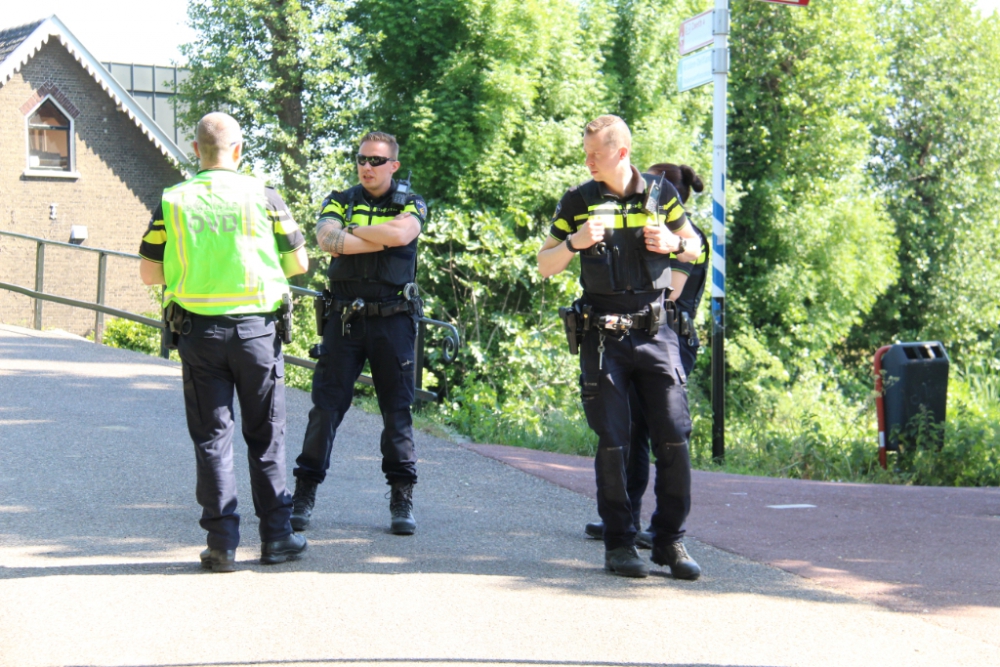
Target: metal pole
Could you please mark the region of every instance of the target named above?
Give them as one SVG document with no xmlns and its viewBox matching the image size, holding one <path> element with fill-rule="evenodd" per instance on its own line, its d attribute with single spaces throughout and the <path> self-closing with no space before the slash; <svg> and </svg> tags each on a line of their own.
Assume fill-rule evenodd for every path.
<svg viewBox="0 0 1000 667">
<path fill-rule="evenodd" d="M 107 255 L 103 252 L 99 253 L 98 270 L 98 277 L 96 303 L 101 305 L 105 305 L 106 276 L 107 262 Z M 95 320 L 94 342 L 101 345 L 103 341 L 103 324 L 104 314 L 97 310 Z"/>
<path fill-rule="evenodd" d="M 712 271 L 711 306 L 712 310 L 712 407 L 713 411 L 712 452 L 713 460 L 721 462 L 725 454 L 725 352 L 724 347 L 725 319 L 725 190 L 727 163 L 727 92 L 729 61 L 728 45 L 729 21 L 729 0 L 715 0 L 715 11 L 713 19 L 714 48 L 713 59 L 714 92 L 713 127 L 713 188 Z"/>
<path fill-rule="evenodd" d="M 40 293 L 44 291 L 44 262 L 45 244 L 41 241 L 37 241 L 36 260 L 35 291 Z M 42 316 L 43 300 L 36 297 L 34 311 L 34 327 L 37 331 L 42 329 Z"/>
</svg>

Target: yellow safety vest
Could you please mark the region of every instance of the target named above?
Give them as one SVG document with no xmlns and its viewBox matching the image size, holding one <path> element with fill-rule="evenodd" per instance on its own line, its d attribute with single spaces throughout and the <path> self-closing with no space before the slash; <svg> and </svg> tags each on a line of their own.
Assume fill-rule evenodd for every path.
<svg viewBox="0 0 1000 667">
<path fill-rule="evenodd" d="M 167 240 L 164 253 L 165 305 L 173 301 L 191 312 L 204 315 L 226 315 L 275 312 L 278 308 L 283 295 L 289 291 L 288 282 L 281 267 L 280 255 L 267 207 L 264 186 L 258 179 L 226 170 L 205 170 L 191 179 L 164 191 L 162 203 Z"/>
</svg>

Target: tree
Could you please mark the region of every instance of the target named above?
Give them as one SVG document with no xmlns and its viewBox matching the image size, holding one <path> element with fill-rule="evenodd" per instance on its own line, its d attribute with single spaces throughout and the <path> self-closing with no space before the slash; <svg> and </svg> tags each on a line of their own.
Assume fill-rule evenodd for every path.
<svg viewBox="0 0 1000 667">
<path fill-rule="evenodd" d="M 582 21 L 587 38 L 600 46 L 600 67 L 605 95 L 602 113 L 612 113 L 623 118 L 629 126 L 633 136 L 633 162 L 640 170 L 659 162 L 690 164 L 702 175 L 707 185 L 710 181 L 711 153 L 711 133 L 704 130 L 711 114 L 711 86 L 682 93 L 677 92 L 677 27 L 681 21 L 701 11 L 703 3 L 690 0 L 590 0 L 582 4 Z"/>
<path fill-rule="evenodd" d="M 865 171 L 872 137 L 869 129 L 883 103 L 880 90 L 885 74 L 870 3 L 817 3 L 803 11 L 746 0 L 738 0 L 733 7 L 731 86 L 729 130 L 729 179 L 744 191 L 727 231 L 727 300 L 729 336 L 735 341 L 736 355 L 766 356 L 745 369 L 772 367 L 775 360 L 788 371 L 811 371 L 831 361 L 832 349 L 870 309 L 896 276 L 896 244 L 891 224 Z"/>
<path fill-rule="evenodd" d="M 897 283 L 880 298 L 875 310 L 853 337 L 852 345 L 869 349 L 898 340 L 939 339 L 947 344 L 952 357 L 997 356 L 997 326 L 1000 322 L 1000 280 L 995 259 L 1000 253 L 1000 239 L 996 232 L 1000 214 L 1000 81 L 1000 18 L 981 18 L 971 1 L 912 0 L 881 3 L 879 29 L 890 55 L 889 88 L 894 100 L 878 121 L 872 171 L 884 195 L 899 241 L 900 274 Z"/>
<path fill-rule="evenodd" d="M 369 45 L 364 57 L 372 92 L 366 122 L 397 135 L 405 154 L 404 169 L 413 169 L 420 191 L 439 206 L 457 205 L 470 210 L 489 208 L 501 211 L 511 208 L 529 212 L 536 224 L 549 215 L 565 187 L 586 177 L 580 158 L 582 126 L 600 110 L 603 96 L 593 51 L 582 38 L 577 7 L 569 0 L 361 0 L 354 16 Z"/>
<path fill-rule="evenodd" d="M 283 195 L 299 219 L 310 219 L 331 169 L 330 156 L 349 139 L 356 108 L 361 99 L 363 78 L 358 76 L 347 47 L 357 31 L 344 20 L 348 2 L 339 0 L 192 0 L 188 8 L 189 22 L 198 35 L 192 43 L 180 47 L 192 74 L 180 89 L 188 109 L 184 120 L 193 126 L 204 113 L 224 108 L 243 125 L 248 158 L 278 178 Z M 314 183 L 320 192 L 312 192 Z"/>
</svg>

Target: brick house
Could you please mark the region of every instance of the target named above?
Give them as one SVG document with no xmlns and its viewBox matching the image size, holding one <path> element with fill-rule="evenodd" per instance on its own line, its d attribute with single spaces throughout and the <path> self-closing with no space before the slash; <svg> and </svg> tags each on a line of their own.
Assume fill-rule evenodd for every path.
<svg viewBox="0 0 1000 667">
<path fill-rule="evenodd" d="M 85 246 L 134 253 L 164 188 L 184 179 L 190 158 L 129 94 L 55 16 L 34 23 L 0 31 L 0 230 L 67 242 L 86 228 Z M 97 254 L 48 245 L 45 254 L 44 292 L 82 300 L 95 301 L 97 286 Z M 140 314 L 158 309 L 155 295 L 139 281 L 137 260 L 109 257 L 105 304 Z M 0 235 L 0 281 L 34 288 L 36 243 Z M 46 302 L 43 306 L 43 328 L 60 328 L 83 336 L 94 329 L 94 312 Z M 32 327 L 34 300 L 0 288 L 0 323 Z"/>
</svg>

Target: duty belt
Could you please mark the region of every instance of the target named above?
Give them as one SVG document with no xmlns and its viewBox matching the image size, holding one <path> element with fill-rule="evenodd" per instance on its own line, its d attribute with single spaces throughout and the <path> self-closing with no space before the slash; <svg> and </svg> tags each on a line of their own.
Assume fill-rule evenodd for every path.
<svg viewBox="0 0 1000 667">
<path fill-rule="evenodd" d="M 633 329 L 645 330 L 650 336 L 655 336 L 663 325 L 676 328 L 675 304 L 668 300 L 664 304 L 654 303 L 639 313 L 615 313 L 595 311 L 592 306 L 583 304 L 578 301 L 571 307 L 564 307 L 559 309 L 560 316 L 563 320 L 570 352 L 576 355 L 586 330 L 596 330 L 603 336 L 610 336 L 621 340 Z"/>
<path fill-rule="evenodd" d="M 644 330 L 651 335 L 655 335 L 661 326 L 668 324 L 672 327 L 674 320 L 674 303 L 666 300 L 664 308 L 658 304 L 654 304 L 649 308 L 637 313 L 607 313 L 594 310 L 589 317 L 584 318 L 583 329 L 603 329 L 614 335 L 622 336 L 632 329 Z"/>
<path fill-rule="evenodd" d="M 369 317 L 379 316 L 386 317 L 400 313 L 412 313 L 416 311 L 416 306 L 413 302 L 402 299 L 390 301 L 367 302 L 360 298 L 352 300 L 333 299 L 332 306 L 334 312 L 350 312 L 356 316 Z"/>
</svg>

